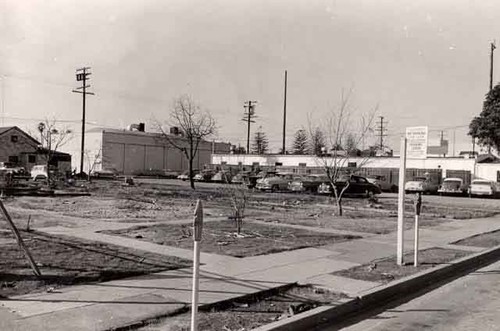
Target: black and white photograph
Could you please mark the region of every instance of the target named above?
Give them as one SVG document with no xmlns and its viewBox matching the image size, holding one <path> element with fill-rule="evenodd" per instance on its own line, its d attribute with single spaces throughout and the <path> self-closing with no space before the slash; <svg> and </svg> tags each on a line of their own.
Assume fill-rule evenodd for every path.
<svg viewBox="0 0 500 331">
<path fill-rule="evenodd" d="M 421 331 L 500 331 L 500 53 L 500 1 L 485 0 L 0 0 L 0 331 Z"/>
</svg>

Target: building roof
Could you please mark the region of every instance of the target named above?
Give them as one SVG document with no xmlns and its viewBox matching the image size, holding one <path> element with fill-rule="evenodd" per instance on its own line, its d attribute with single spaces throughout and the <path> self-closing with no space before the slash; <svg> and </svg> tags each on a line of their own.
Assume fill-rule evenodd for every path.
<svg viewBox="0 0 500 331">
<path fill-rule="evenodd" d="M 2 135 L 11 130 L 17 130 L 19 131 L 31 140 L 37 145 L 40 145 L 40 142 L 24 131 L 23 130 L 16 126 L 12 126 L 8 127 L 0 127 L 0 135 Z"/>
</svg>

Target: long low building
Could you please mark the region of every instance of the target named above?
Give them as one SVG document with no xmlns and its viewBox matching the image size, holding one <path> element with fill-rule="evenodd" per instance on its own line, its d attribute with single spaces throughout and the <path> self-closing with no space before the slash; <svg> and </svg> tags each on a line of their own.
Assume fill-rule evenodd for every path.
<svg viewBox="0 0 500 331">
<path fill-rule="evenodd" d="M 187 146 L 187 140 L 180 134 L 168 134 L 168 140 L 164 134 L 139 131 L 110 129 L 93 129 L 87 133 L 85 170 L 114 169 L 121 174 L 132 174 L 152 170 L 164 170 L 183 171 L 188 169 L 188 160 L 182 151 L 172 145 L 171 141 L 178 146 Z M 231 144 L 218 142 L 200 141 L 197 154 L 194 160 L 194 167 L 200 169 L 210 164 L 212 153 L 229 153 Z"/>
<path fill-rule="evenodd" d="M 458 174 L 468 174 L 472 178 L 482 178 L 495 181 L 500 180 L 500 163 L 495 163 L 499 160 L 493 156 L 488 156 L 484 157 L 473 158 L 463 157 L 429 157 L 425 159 L 407 159 L 406 169 L 413 169 L 415 175 L 421 173 L 416 170 L 439 172 L 441 178 L 456 176 Z M 244 168 L 247 170 L 258 167 L 274 167 L 296 171 L 303 169 L 310 169 L 305 173 L 310 173 L 322 167 L 324 163 L 321 158 L 311 155 L 262 155 L 240 154 L 213 154 L 212 159 L 212 165 L 225 165 Z M 367 158 L 355 157 L 346 158 L 343 166 L 348 167 L 359 167 L 366 169 L 394 170 L 390 173 L 395 175 L 392 180 L 395 184 L 397 181 L 397 170 L 400 166 L 400 159 L 398 155 L 394 157 L 371 157 Z M 331 161 L 325 161 L 331 164 Z"/>
</svg>

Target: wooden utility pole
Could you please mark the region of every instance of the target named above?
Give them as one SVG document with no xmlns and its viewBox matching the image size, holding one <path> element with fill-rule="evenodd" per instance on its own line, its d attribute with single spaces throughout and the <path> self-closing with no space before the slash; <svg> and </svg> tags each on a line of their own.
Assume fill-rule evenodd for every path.
<svg viewBox="0 0 500 331">
<path fill-rule="evenodd" d="M 245 112 L 242 121 L 247 122 L 247 148 L 246 153 L 249 154 L 250 152 L 250 123 L 255 123 L 254 118 L 256 117 L 255 112 L 255 105 L 258 101 L 248 101 L 244 103 Z"/>
<path fill-rule="evenodd" d="M 84 157 L 85 135 L 85 129 L 86 107 L 86 94 L 93 95 L 95 94 L 91 92 L 87 92 L 87 88 L 90 88 L 91 86 L 86 84 L 88 79 L 90 78 L 86 77 L 92 74 L 88 71 L 92 68 L 88 67 L 84 67 L 76 70 L 76 80 L 82 82 L 82 86 L 78 87 L 71 92 L 77 93 L 81 93 L 83 98 L 82 107 L 82 130 L 81 144 L 80 167 L 80 173 L 83 173 Z"/>
<path fill-rule="evenodd" d="M 491 42 L 490 45 L 490 81 L 489 90 L 491 91 L 493 87 L 493 64 L 494 60 L 493 59 L 494 51 L 496 48 L 495 42 Z"/>
<path fill-rule="evenodd" d="M 282 154 L 285 155 L 286 153 L 286 116 L 287 96 L 287 70 L 285 70 L 285 74 L 284 93 L 284 106 L 283 125 L 283 135 Z"/>
</svg>

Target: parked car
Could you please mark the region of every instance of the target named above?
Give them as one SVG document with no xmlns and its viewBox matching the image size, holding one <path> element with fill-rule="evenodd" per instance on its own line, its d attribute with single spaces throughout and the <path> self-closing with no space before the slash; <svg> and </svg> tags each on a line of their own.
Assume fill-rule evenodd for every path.
<svg viewBox="0 0 500 331">
<path fill-rule="evenodd" d="M 335 183 L 336 189 L 339 194 L 346 185 L 348 186 L 344 193 L 345 195 L 369 197 L 375 194 L 380 194 L 381 192 L 380 188 L 372 183 L 369 182 L 365 177 L 355 175 L 343 176 L 338 179 Z M 327 182 L 323 182 L 319 185 L 318 190 L 318 194 L 334 194 L 332 185 L 329 181 Z"/>
<path fill-rule="evenodd" d="M 40 180 L 44 180 L 48 178 L 48 174 L 47 165 L 36 165 L 34 166 L 33 166 L 30 173 L 31 175 L 31 179 L 36 181 Z"/>
<path fill-rule="evenodd" d="M 423 194 L 437 194 L 439 188 L 438 184 L 431 181 L 428 177 L 423 176 L 421 177 L 414 177 L 412 180 L 405 183 L 405 193 L 419 193 L 419 192 Z"/>
<path fill-rule="evenodd" d="M 18 166 L 10 162 L 0 162 L 0 170 L 7 173 L 11 173 L 15 175 L 25 175 L 26 173 L 26 171 L 24 167 L 20 166 Z"/>
<path fill-rule="evenodd" d="M 439 195 L 463 195 L 467 194 L 467 187 L 464 183 L 463 179 L 461 178 L 445 178 L 442 184 L 438 190 Z"/>
<path fill-rule="evenodd" d="M 205 182 L 209 182 L 211 179 L 215 174 L 215 170 L 207 169 L 205 170 L 203 170 L 194 176 L 194 181 Z"/>
<path fill-rule="evenodd" d="M 118 177 L 118 172 L 116 169 L 112 168 L 104 168 L 106 169 L 97 170 L 92 172 L 92 177 L 99 179 L 116 179 L 117 175 Z"/>
<path fill-rule="evenodd" d="M 246 171 L 242 171 L 237 174 L 231 179 L 231 183 L 234 184 L 247 184 L 248 182 L 249 177 L 251 174 L 250 172 Z"/>
<path fill-rule="evenodd" d="M 163 177 L 169 179 L 173 179 L 177 178 L 180 174 L 179 171 L 177 171 L 170 169 L 164 169 L 163 172 Z"/>
<path fill-rule="evenodd" d="M 493 181 L 480 179 L 475 179 L 477 180 L 473 180 L 469 188 L 468 192 L 470 197 L 477 196 L 495 197 L 499 194 L 497 185 Z"/>
<path fill-rule="evenodd" d="M 367 180 L 380 188 L 382 192 L 397 192 L 398 190 L 398 186 L 389 182 L 385 176 L 381 175 L 370 175 L 366 177 Z"/>
<path fill-rule="evenodd" d="M 212 182 L 223 183 L 231 183 L 232 177 L 231 173 L 228 171 L 218 171 L 212 176 L 211 180 Z"/>
<path fill-rule="evenodd" d="M 183 173 L 178 176 L 177 175 L 177 179 L 183 180 L 184 181 L 189 180 L 189 170 L 185 170 Z M 193 169 L 193 176 L 197 176 L 195 175 L 199 173 L 199 170 L 197 169 Z"/>
<path fill-rule="evenodd" d="M 287 190 L 289 182 L 293 181 L 293 174 L 284 173 L 286 174 L 280 174 L 268 173 L 266 177 L 258 179 L 255 187 L 259 190 L 264 191 L 269 191 L 273 192 Z"/>
<path fill-rule="evenodd" d="M 305 176 L 295 176 L 288 186 L 288 190 L 295 192 L 312 192 L 317 193 L 319 185 L 323 182 L 327 181 L 326 176 L 316 175 L 309 175 Z"/>
</svg>

